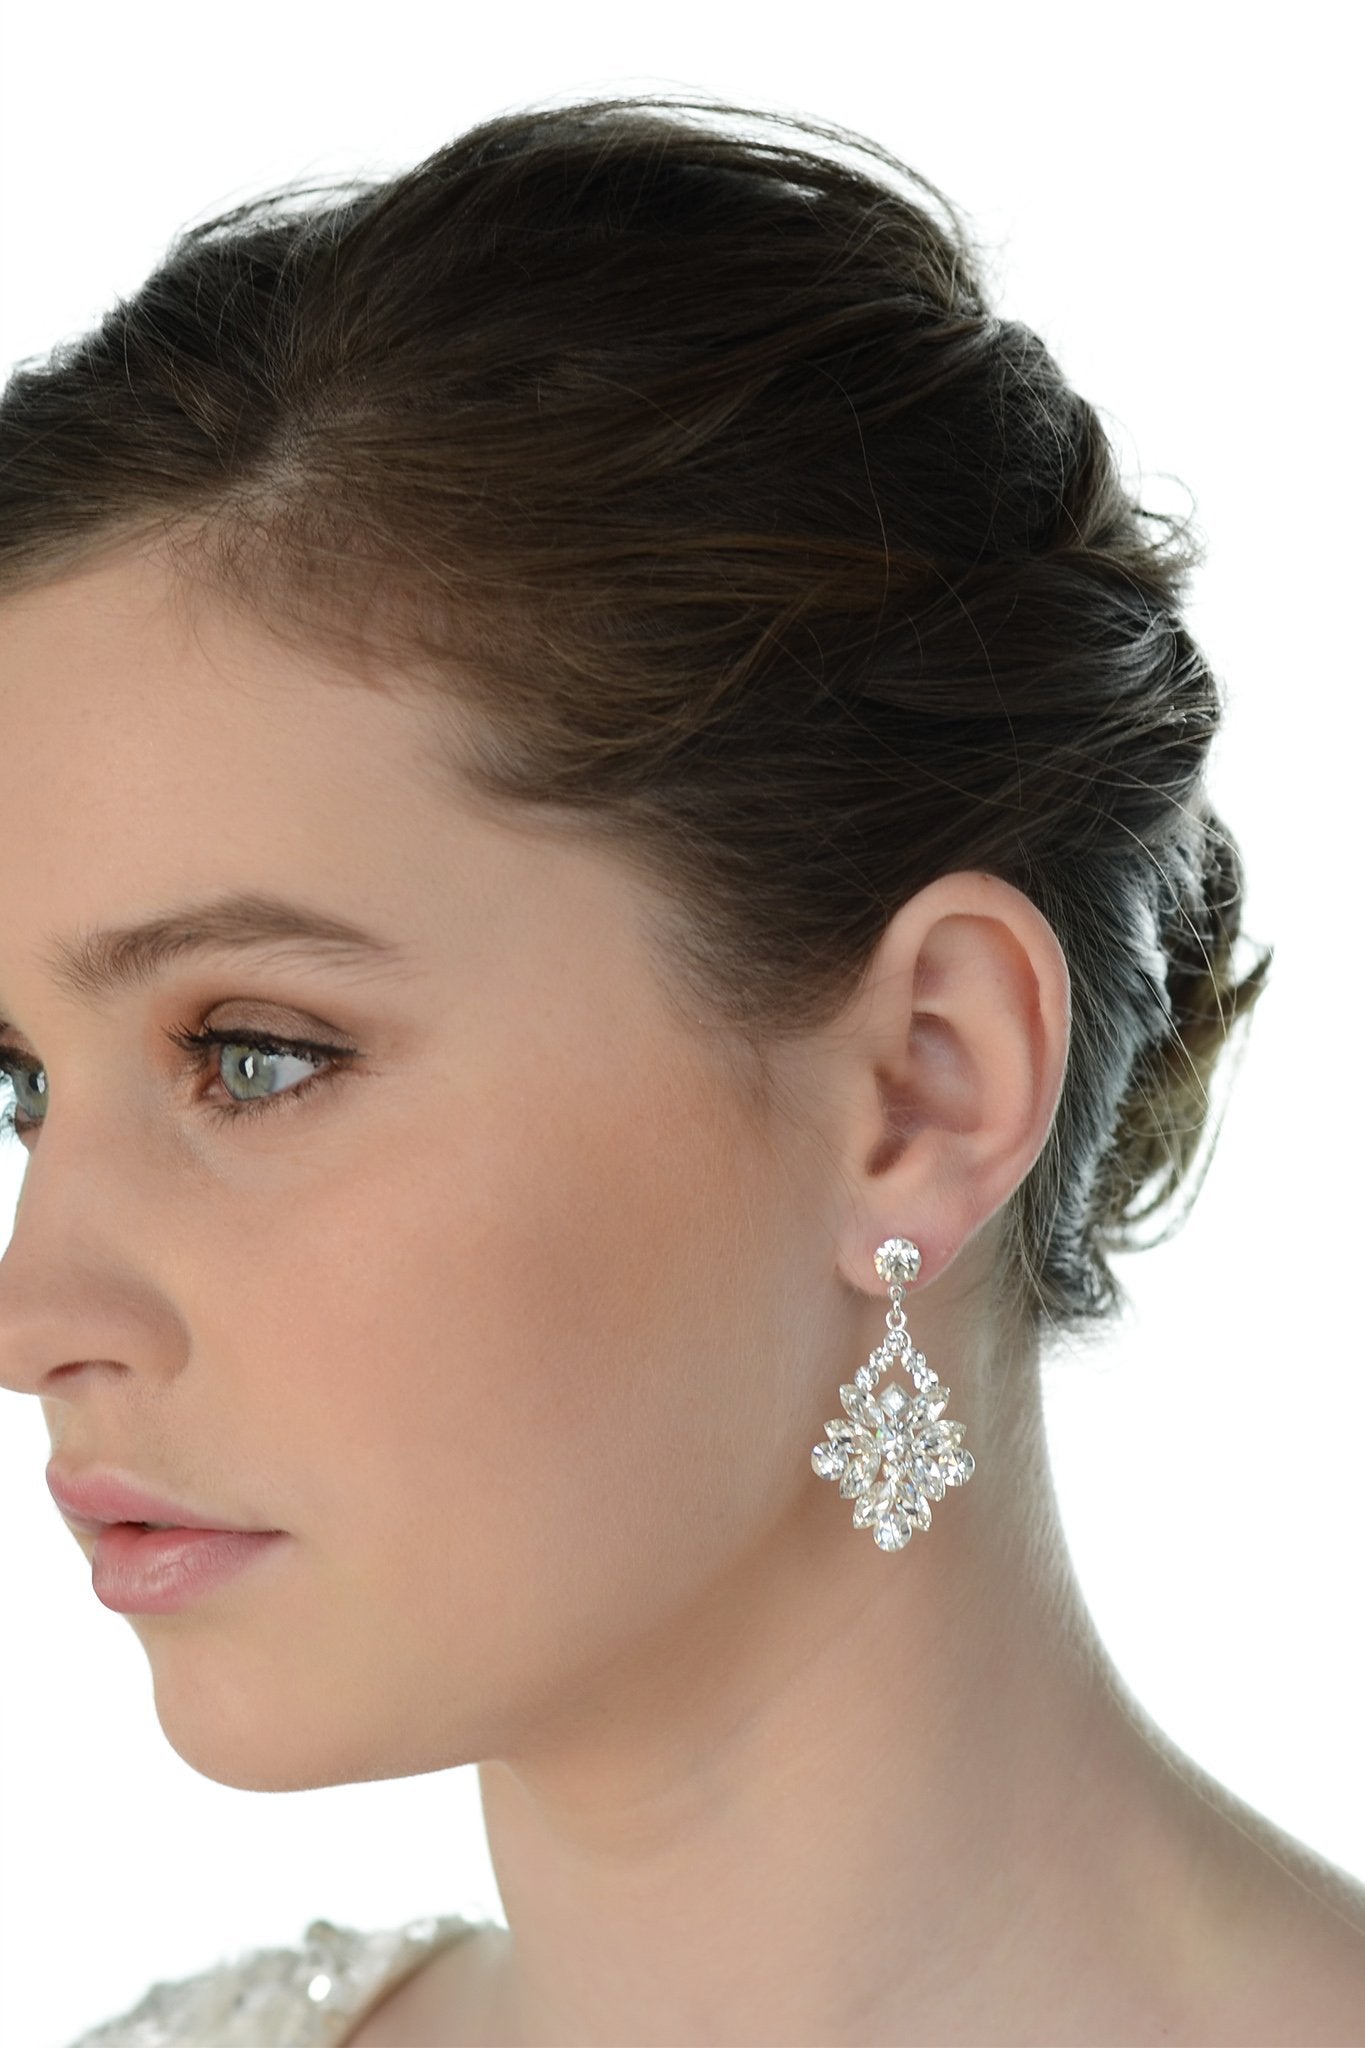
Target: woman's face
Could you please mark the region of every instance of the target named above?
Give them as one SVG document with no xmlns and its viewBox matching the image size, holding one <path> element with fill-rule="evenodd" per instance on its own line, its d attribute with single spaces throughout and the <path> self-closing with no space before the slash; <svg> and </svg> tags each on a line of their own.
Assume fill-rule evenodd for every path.
<svg viewBox="0 0 1365 2048">
<path fill-rule="evenodd" d="M 530 1717 L 583 1705 L 606 1669 L 640 1658 L 747 1544 L 809 1514 L 828 1542 L 830 1503 L 808 1467 L 824 1414 L 812 1411 L 801 1364 L 832 1355 L 827 1180 L 759 1132 L 716 1041 L 682 1029 L 647 964 L 640 886 L 606 856 L 478 813 L 432 775 L 429 730 L 416 703 L 347 683 L 208 608 L 191 621 L 168 572 L 142 560 L 112 560 L 0 605 L 0 702 L 13 745 L 0 833 L 7 912 L 0 944 L 0 1014 L 47 1093 L 26 1085 L 20 1105 L 41 1118 L 0 1280 L 0 1380 L 39 1396 L 61 1472 L 101 1466 L 224 1523 L 286 1532 L 256 1565 L 172 1614 L 129 1616 L 149 1656 L 160 1722 L 177 1752 L 206 1776 L 250 1789 L 279 1789 L 407 1774 L 512 1752 Z M 392 950 L 370 958 L 288 947 L 186 953 L 96 1000 L 75 997 L 48 962 L 60 943 L 246 891 L 354 922 Z M 241 1052 L 184 1053 L 166 1034 L 209 1027 L 272 1033 L 356 1050 L 328 1074 L 286 1055 L 251 1073 Z"/>
</svg>

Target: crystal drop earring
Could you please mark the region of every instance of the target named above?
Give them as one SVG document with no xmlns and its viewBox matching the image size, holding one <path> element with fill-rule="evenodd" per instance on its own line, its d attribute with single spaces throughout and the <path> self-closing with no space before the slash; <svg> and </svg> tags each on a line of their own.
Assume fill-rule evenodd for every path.
<svg viewBox="0 0 1365 2048">
<path fill-rule="evenodd" d="M 838 1480 L 841 1497 L 854 1499 L 853 1527 L 872 1527 L 875 1541 L 884 1551 L 907 1547 L 916 1526 L 927 1531 L 931 1523 L 930 1501 L 942 1501 L 947 1487 L 966 1485 L 976 1465 L 963 1443 L 964 1425 L 942 1417 L 950 1394 L 910 1338 L 903 1310 L 904 1292 L 920 1272 L 921 1256 L 916 1245 L 906 1238 L 891 1238 L 879 1247 L 873 1260 L 879 1277 L 888 1285 L 892 1305 L 886 1316 L 888 1335 L 839 1392 L 845 1415 L 825 1423 L 827 1442 L 817 1443 L 810 1457 L 817 1476 Z M 896 1379 L 873 1399 L 882 1372 L 897 1367 L 913 1381 L 914 1393 Z"/>
</svg>

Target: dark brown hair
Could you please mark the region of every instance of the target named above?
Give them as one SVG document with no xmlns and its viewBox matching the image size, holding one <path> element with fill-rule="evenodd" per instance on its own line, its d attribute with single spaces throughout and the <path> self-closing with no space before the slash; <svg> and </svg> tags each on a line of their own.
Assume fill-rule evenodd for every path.
<svg viewBox="0 0 1365 2048">
<path fill-rule="evenodd" d="M 1241 863 L 1202 786 L 1220 691 L 1179 610 L 1196 551 L 1189 528 L 1134 502 L 1096 415 L 1031 331 L 992 312 L 962 219 L 937 189 L 871 140 L 831 124 L 694 97 L 639 95 L 500 114 L 391 179 L 282 187 L 180 233 L 157 269 L 88 334 L 17 366 L 0 398 L 0 593 L 37 585 L 124 543 L 163 545 L 189 580 L 363 675 L 376 656 L 461 712 L 449 753 L 478 794 L 529 805 L 610 845 L 658 885 L 667 966 L 682 1006 L 752 1053 L 839 1014 L 897 906 L 942 872 L 983 869 L 1024 889 L 1055 927 L 1073 975 L 1073 1042 L 1059 1111 L 1043 1154 L 1011 1202 L 1003 1284 L 1030 1323 L 1078 1330 L 1124 1299 L 1106 1257 L 1166 1217 L 1211 1125 L 1207 1083 L 1230 1026 L 1261 992 L 1270 953 L 1237 977 Z"/>
</svg>

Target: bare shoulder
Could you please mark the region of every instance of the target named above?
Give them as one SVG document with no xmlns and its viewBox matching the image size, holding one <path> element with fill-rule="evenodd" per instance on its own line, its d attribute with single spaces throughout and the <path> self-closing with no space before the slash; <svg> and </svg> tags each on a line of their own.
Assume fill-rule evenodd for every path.
<svg viewBox="0 0 1365 2048">
<path fill-rule="evenodd" d="M 1251 1961 L 1247 1979 L 1255 1988 L 1254 2002 L 1243 2006 L 1244 2033 L 1232 2037 L 1249 2048 L 1280 2048 L 1292 2042 L 1295 2048 L 1365 2048 L 1365 1892 L 1357 1892 L 1350 1919 L 1331 1912 L 1320 1912 L 1295 1925 L 1280 1945 L 1259 1951 Z"/>
<path fill-rule="evenodd" d="M 1229 2043 L 1270 2048 L 1365 2048 L 1365 1884 L 1243 1803 L 1229 1798 L 1226 1812 L 1242 1843 L 1235 1853 L 1235 1878 L 1229 1894 L 1233 1909 L 1222 1960 Z"/>
<path fill-rule="evenodd" d="M 487 1988 L 492 1967 L 503 1951 L 508 1937 L 503 1929 L 483 1926 L 438 1952 L 386 1996 L 346 2038 L 342 2048 L 459 2048 L 477 2042 L 480 2048 L 497 2048 L 486 2022 Z"/>
</svg>

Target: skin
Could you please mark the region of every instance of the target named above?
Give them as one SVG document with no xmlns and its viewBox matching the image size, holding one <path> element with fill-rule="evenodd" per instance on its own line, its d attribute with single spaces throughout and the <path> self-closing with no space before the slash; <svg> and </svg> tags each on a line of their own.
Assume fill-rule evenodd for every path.
<svg viewBox="0 0 1365 2048">
<path fill-rule="evenodd" d="M 0 1380 L 38 1398 L 61 1466 L 104 1465 L 223 1519 L 289 1534 L 252 1572 L 170 1616 L 134 1616 L 167 1740 L 192 1768 L 229 1787 L 283 1791 L 479 1765 L 490 1846 L 511 1933 L 472 1937 L 414 1976 L 352 2036 L 363 2048 L 678 2044 L 1365 2043 L 1365 1891 L 1262 1820 L 1173 1750 L 1120 1685 L 1077 1592 L 1048 1475 L 1036 1360 L 991 1289 L 1005 1205 L 1045 1142 L 1068 1054 L 1068 972 L 1051 928 L 1017 890 L 979 873 L 948 874 L 899 908 L 845 1016 L 773 1058 L 773 1093 L 757 1100 L 721 1040 L 679 1016 L 645 952 L 646 885 L 607 854 L 434 785 L 424 712 L 398 695 L 366 690 L 182 590 L 152 556 L 128 554 L 0 603 L 0 702 L 24 759 L 0 810 L 6 902 L 0 1005 L 49 1086 L 0 1280 Z M 890 1235 L 911 1235 L 924 1261 L 905 1308 L 979 1468 L 901 1553 L 883 1554 L 809 1456 L 886 1322 L 872 1253 Z M 89 1011 L 54 984 L 44 961 L 56 937 L 244 885 L 279 890 L 401 943 L 397 973 L 254 958 L 195 961 Z M 207 1114 L 242 1077 L 226 1054 L 189 1076 L 166 1028 L 248 1024 L 357 1047 L 364 1059 L 292 1105 L 224 1124 Z"/>
</svg>

